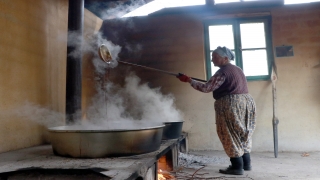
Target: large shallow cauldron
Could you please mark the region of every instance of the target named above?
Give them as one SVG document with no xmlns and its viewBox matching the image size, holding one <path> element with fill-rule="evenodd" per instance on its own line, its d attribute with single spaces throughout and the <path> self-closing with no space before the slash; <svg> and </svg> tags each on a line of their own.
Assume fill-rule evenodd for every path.
<svg viewBox="0 0 320 180">
<path fill-rule="evenodd" d="M 58 126 L 60 127 L 49 128 L 51 142 L 54 153 L 61 156 L 68 156 L 80 158 L 98 158 L 103 157 L 124 156 L 141 154 L 151 152 L 159 149 L 160 147 L 164 125 L 155 125 L 151 126 L 141 126 L 141 128 L 125 128 L 127 129 L 115 128 L 111 129 L 104 127 L 100 127 L 70 126 Z"/>
<path fill-rule="evenodd" d="M 171 139 L 175 139 L 179 138 L 182 132 L 183 122 L 184 121 L 178 121 L 174 122 L 166 122 L 164 123 L 165 125 L 163 132 L 163 136 L 162 139 L 165 140 Z"/>
</svg>

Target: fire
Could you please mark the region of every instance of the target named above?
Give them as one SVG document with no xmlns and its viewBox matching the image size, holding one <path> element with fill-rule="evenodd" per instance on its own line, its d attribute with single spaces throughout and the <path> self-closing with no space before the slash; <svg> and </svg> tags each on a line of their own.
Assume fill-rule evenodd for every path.
<svg viewBox="0 0 320 180">
<path fill-rule="evenodd" d="M 163 178 L 165 177 L 161 174 L 158 174 L 158 180 L 166 180 L 166 178 Z"/>
<path fill-rule="evenodd" d="M 159 169 L 158 174 L 158 180 L 175 180 L 175 177 L 170 174 L 170 173 L 162 171 L 163 170 Z"/>
<path fill-rule="evenodd" d="M 166 180 L 166 179 L 162 173 L 162 172 L 161 168 L 158 172 L 158 180 Z"/>
</svg>

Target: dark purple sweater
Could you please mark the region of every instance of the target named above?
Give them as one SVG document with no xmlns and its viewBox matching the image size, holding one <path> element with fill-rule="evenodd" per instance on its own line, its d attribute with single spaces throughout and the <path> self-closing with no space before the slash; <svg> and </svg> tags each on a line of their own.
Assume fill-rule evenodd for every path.
<svg viewBox="0 0 320 180">
<path fill-rule="evenodd" d="M 213 91 L 213 95 L 214 99 L 218 100 L 220 98 L 226 95 L 235 94 L 247 94 L 248 92 L 248 90 L 246 78 L 242 70 L 238 67 L 234 65 L 230 64 L 229 64 L 220 68 L 217 72 L 222 73 L 225 77 L 226 78 L 224 83 L 217 89 Z"/>
</svg>

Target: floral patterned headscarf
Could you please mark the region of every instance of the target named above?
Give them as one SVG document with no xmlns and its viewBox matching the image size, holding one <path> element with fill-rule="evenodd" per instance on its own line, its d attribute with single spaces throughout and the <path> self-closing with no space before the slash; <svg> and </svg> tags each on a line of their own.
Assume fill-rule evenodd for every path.
<svg viewBox="0 0 320 180">
<path fill-rule="evenodd" d="M 216 48 L 213 52 L 215 52 L 221 56 L 222 57 L 226 57 L 230 60 L 234 60 L 234 55 L 232 51 L 224 46 L 225 47 L 220 47 L 220 46 Z"/>
</svg>

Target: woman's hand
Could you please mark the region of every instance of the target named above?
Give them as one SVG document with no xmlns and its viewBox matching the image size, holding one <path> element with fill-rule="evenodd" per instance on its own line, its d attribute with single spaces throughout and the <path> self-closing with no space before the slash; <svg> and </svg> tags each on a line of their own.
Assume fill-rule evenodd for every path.
<svg viewBox="0 0 320 180">
<path fill-rule="evenodd" d="M 185 82 L 191 82 L 191 78 L 186 75 L 185 75 L 181 73 L 180 73 L 176 76 L 180 81 Z"/>
</svg>

